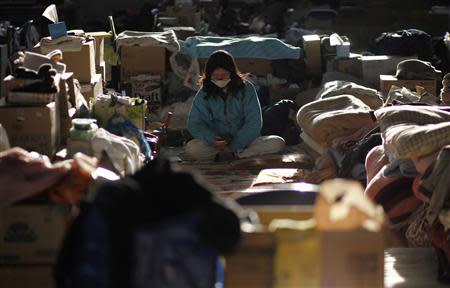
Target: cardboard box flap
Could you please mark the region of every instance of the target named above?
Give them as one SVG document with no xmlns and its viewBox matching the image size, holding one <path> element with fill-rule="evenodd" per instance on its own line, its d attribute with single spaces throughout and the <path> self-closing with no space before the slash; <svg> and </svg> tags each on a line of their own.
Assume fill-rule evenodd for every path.
<svg viewBox="0 0 450 288">
<path fill-rule="evenodd" d="M 382 207 L 374 203 L 364 195 L 364 190 L 360 183 L 355 181 L 340 179 L 324 181 L 320 186 L 320 193 L 316 199 L 315 214 L 318 229 L 323 230 L 336 230 L 341 231 L 362 229 L 373 232 L 377 232 L 381 230 L 384 222 L 384 212 Z"/>
</svg>

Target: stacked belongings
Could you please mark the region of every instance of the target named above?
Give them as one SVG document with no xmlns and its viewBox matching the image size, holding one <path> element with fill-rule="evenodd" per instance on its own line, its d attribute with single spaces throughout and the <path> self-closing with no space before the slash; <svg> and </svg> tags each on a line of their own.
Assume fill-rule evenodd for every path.
<svg viewBox="0 0 450 288">
<path fill-rule="evenodd" d="M 450 142 L 450 112 L 449 107 L 401 105 L 383 108 L 375 112 L 376 117 L 379 122 L 383 140 L 383 146 L 376 147 L 369 154 L 367 158 L 367 167 L 369 184 L 366 189 L 366 194 L 384 207 L 393 225 L 393 229 L 412 246 L 427 246 L 432 245 L 437 249 L 439 257 L 439 279 L 449 282 L 449 252 L 447 211 L 448 207 L 447 199 L 449 194 L 448 175 L 448 146 Z"/>
<path fill-rule="evenodd" d="M 155 135 L 148 135 L 145 131 L 145 114 L 147 110 L 147 101 L 139 98 L 133 98 L 111 94 L 106 95 L 99 95 L 92 106 L 94 116 L 97 120 L 100 126 L 110 132 L 116 135 L 125 137 L 135 142 L 140 147 L 140 151 L 144 154 L 146 160 L 151 160 L 154 152 L 157 152 L 157 140 Z"/>
<path fill-rule="evenodd" d="M 145 157 L 141 152 L 140 146 L 132 140 L 111 133 L 104 129 L 97 126 L 92 119 L 84 119 L 76 118 L 72 120 L 72 126 L 67 145 L 67 151 L 69 158 L 77 153 L 81 152 L 85 154 L 99 159 L 104 163 L 109 163 L 106 167 L 120 175 L 124 176 L 135 172 L 140 169 L 144 161 Z"/>
<path fill-rule="evenodd" d="M 56 49 L 63 51 L 59 61 L 67 65 L 67 72 L 73 72 L 76 79 L 80 82 L 82 93 L 88 103 L 90 102 L 90 99 L 103 92 L 103 75 L 96 73 L 96 41 L 93 37 L 89 36 L 82 30 L 73 30 L 67 32 L 67 35 L 58 37 L 59 38 L 46 37 L 42 38 L 40 43 L 34 48 L 41 53 L 46 54 Z"/>
<path fill-rule="evenodd" d="M 65 72 L 65 65 L 57 62 L 51 59 L 54 55 L 60 54 L 59 50 L 54 53 L 47 55 L 42 55 L 29 52 L 26 53 L 17 61 L 18 67 L 14 70 L 12 75 L 6 77 L 3 81 L 5 87 L 6 103 L 2 103 L 0 109 L 0 122 L 7 132 L 12 146 L 17 146 L 44 154 L 51 157 L 58 147 L 60 140 L 60 123 L 61 115 L 67 114 L 67 105 L 65 106 L 66 112 L 64 113 L 58 103 L 59 99 L 61 73 Z"/>
<path fill-rule="evenodd" d="M 417 89 L 416 86 L 421 86 L 424 90 L 433 95 L 437 95 L 437 84 L 441 79 L 441 71 L 435 69 L 435 67 L 431 65 L 431 63 L 415 59 L 408 59 L 398 63 L 396 73 L 395 75 L 380 75 L 380 89 L 383 93 L 387 93 L 391 88 L 391 86 L 402 86 L 411 89 Z"/>
<path fill-rule="evenodd" d="M 126 91 L 128 96 L 141 98 L 147 101 L 149 108 L 146 114 L 148 118 L 156 121 L 160 121 L 159 114 L 164 102 L 163 95 L 164 88 L 162 84 L 167 75 L 166 56 L 168 51 L 175 54 L 180 50 L 180 45 L 177 37 L 173 30 L 169 30 L 164 32 L 147 32 L 125 31 L 118 35 L 115 41 L 118 52 L 120 56 L 121 84 L 121 90 Z"/>
<path fill-rule="evenodd" d="M 372 109 L 367 105 L 356 97 L 349 95 L 340 95 L 314 101 L 304 106 L 298 111 L 297 118 L 297 122 L 302 130 L 301 136 L 305 150 L 316 160 L 316 164 L 308 180 L 312 182 L 320 182 L 326 179 L 335 178 L 342 163 L 342 159 L 345 154 L 353 144 L 361 139 L 377 126 L 372 117 Z"/>
<path fill-rule="evenodd" d="M 20 148 L 16 147 L 0 152 L 0 172 L 2 176 L 2 185 L 0 201 L 0 233 L 1 237 L 0 254 L 0 262 L 2 266 L 2 276 L 1 283 L 10 284 L 14 283 L 21 287 L 28 286 L 33 280 L 26 278 L 31 274 L 32 279 L 38 278 L 39 283 L 46 283 L 45 287 L 53 286 L 50 271 L 55 263 L 59 252 L 61 242 L 71 217 L 72 212 L 76 212 L 79 201 L 87 196 L 94 179 L 99 182 L 117 180 L 118 176 L 108 170 L 98 167 L 98 160 L 77 153 L 72 159 L 53 163 L 44 155 L 34 152 L 28 152 Z M 24 271 L 30 271 L 30 266 L 33 266 L 33 273 L 25 273 L 27 277 L 22 278 Z M 12 273 L 6 276 L 5 270 Z M 20 273 L 21 277 L 17 277 Z"/>
<path fill-rule="evenodd" d="M 289 45 L 276 38 L 260 37 L 255 36 L 244 38 L 201 36 L 194 37 L 188 37 L 185 42 L 181 43 L 180 57 L 176 54 L 170 59 L 172 68 L 177 75 L 185 81 L 185 85 L 195 90 L 198 90 L 198 79 L 201 71 L 199 61 L 205 62 L 204 60 L 208 58 L 212 53 L 218 50 L 224 50 L 230 53 L 235 57 L 238 67 L 244 72 L 249 72 L 258 76 L 265 75 L 272 73 L 272 69 L 271 60 L 291 59 L 297 60 L 301 57 L 300 48 Z M 190 63 L 188 68 L 181 64 L 181 60 L 187 58 Z"/>
</svg>

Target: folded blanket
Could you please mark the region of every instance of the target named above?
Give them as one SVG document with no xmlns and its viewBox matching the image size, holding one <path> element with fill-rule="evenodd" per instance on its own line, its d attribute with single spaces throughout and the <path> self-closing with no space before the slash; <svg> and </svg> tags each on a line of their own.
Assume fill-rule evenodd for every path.
<svg viewBox="0 0 450 288">
<path fill-rule="evenodd" d="M 326 148 L 340 143 L 334 143 L 336 138 L 349 139 L 345 136 L 354 135 L 355 139 L 361 137 L 374 128 L 375 124 L 371 117 L 371 108 L 365 104 L 360 100 L 353 96 L 349 95 L 342 95 L 314 101 L 302 107 L 297 114 L 297 122 L 304 132 L 308 135 L 315 141 Z"/>
</svg>

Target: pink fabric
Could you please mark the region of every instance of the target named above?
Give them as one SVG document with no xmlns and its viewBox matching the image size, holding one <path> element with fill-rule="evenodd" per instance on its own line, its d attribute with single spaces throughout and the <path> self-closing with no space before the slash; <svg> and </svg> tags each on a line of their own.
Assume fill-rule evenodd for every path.
<svg viewBox="0 0 450 288">
<path fill-rule="evenodd" d="M 367 173 L 367 183 L 370 183 L 371 181 L 378 173 L 383 167 L 385 165 L 389 163 L 389 161 L 384 152 L 384 149 L 382 145 L 380 145 L 375 147 L 367 154 L 365 164 L 366 169 Z"/>
<path fill-rule="evenodd" d="M 416 169 L 420 174 L 424 174 L 424 173 L 429 166 L 435 161 L 440 151 L 433 153 L 423 157 L 417 158 L 411 158 L 414 164 Z"/>
</svg>

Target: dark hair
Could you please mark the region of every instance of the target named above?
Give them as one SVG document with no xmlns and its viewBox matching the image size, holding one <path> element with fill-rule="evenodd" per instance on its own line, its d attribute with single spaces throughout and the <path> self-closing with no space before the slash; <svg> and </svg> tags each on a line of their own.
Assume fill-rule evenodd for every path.
<svg viewBox="0 0 450 288">
<path fill-rule="evenodd" d="M 211 76 L 213 72 L 218 68 L 222 68 L 230 72 L 230 82 L 228 85 L 228 93 L 234 94 L 243 88 L 244 88 L 244 80 L 247 76 L 246 74 L 242 74 L 237 67 L 233 57 L 231 54 L 223 50 L 219 50 L 211 54 L 205 66 L 205 72 L 200 79 L 200 83 L 207 96 L 215 96 L 223 94 L 223 90 L 211 82 Z"/>
</svg>

